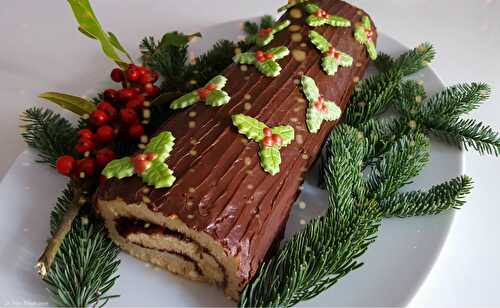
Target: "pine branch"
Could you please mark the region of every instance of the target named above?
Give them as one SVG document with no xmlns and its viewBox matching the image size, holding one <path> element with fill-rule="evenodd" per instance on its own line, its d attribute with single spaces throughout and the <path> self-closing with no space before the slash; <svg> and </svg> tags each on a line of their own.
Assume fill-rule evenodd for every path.
<svg viewBox="0 0 500 308">
<path fill-rule="evenodd" d="M 407 184 L 411 183 L 411 179 L 419 174 L 425 165 L 429 161 L 430 155 L 430 140 L 422 134 L 418 133 L 414 135 L 406 135 L 401 138 L 392 146 L 388 150 L 383 156 L 381 160 L 376 163 L 367 181 L 368 195 L 373 197 L 376 200 L 382 200 L 394 194 L 398 189 Z"/>
<path fill-rule="evenodd" d="M 435 215 L 447 210 L 454 209 L 460 209 L 465 203 L 464 197 L 469 194 L 472 188 L 472 179 L 466 176 L 460 176 L 449 181 L 432 187 L 427 191 L 415 191 L 395 194 L 381 201 L 379 205 L 385 217 L 401 217 L 399 218 L 418 216 L 431 215 Z"/>
<path fill-rule="evenodd" d="M 273 16 L 269 15 L 265 15 L 261 17 L 260 24 L 260 29 L 269 28 L 273 27 L 276 22 L 275 18 Z"/>
<path fill-rule="evenodd" d="M 90 214 L 88 210 L 84 210 L 73 223 L 71 229 L 62 242 L 59 251 L 45 280 L 52 299 L 55 305 L 62 306 L 81 307 L 95 305 L 103 305 L 111 298 L 117 296 L 107 294 L 118 278 L 116 274 L 120 262 L 118 258 L 118 249 L 107 236 L 102 222 L 96 217 L 88 218 Z M 68 211 L 73 207 L 72 195 L 73 191 L 69 186 L 62 194 L 51 214 L 51 235 L 55 234 Z"/>
<path fill-rule="evenodd" d="M 250 21 L 246 21 L 245 23 L 244 21 L 243 28 L 244 32 L 248 35 L 252 35 L 257 34 L 259 30 L 259 26 L 256 22 Z"/>
<path fill-rule="evenodd" d="M 426 123 L 432 124 L 433 121 L 440 121 L 448 119 L 456 119 L 460 116 L 465 114 L 479 107 L 481 103 L 485 101 L 490 97 L 491 89 L 487 84 L 481 83 L 472 83 L 468 84 L 461 84 L 451 87 L 450 87 L 428 99 L 422 106 L 419 115 Z"/>
<path fill-rule="evenodd" d="M 374 160 L 378 160 L 383 153 L 387 152 L 389 148 L 395 145 L 402 136 L 410 134 L 413 132 L 412 128 L 408 125 L 408 121 L 404 119 L 394 118 L 389 119 L 372 119 L 360 125 L 358 128 L 368 140 L 369 150 L 364 160 L 365 164 L 370 165 L 374 163 Z"/>
<path fill-rule="evenodd" d="M 496 156 L 500 155 L 500 134 L 490 127 L 482 123 L 472 119 L 460 119 L 452 121 L 443 121 L 438 123 L 434 122 L 428 127 L 431 133 L 441 138 L 450 143 L 458 146 L 467 150 L 471 148 L 475 150 L 482 155 L 487 154 L 493 154 Z"/>
<path fill-rule="evenodd" d="M 76 129 L 72 126 L 68 120 L 48 109 L 34 107 L 26 110 L 21 116 L 22 123 L 21 128 L 23 129 L 22 136 L 26 143 L 32 148 L 38 151 L 38 163 L 47 163 L 55 167 L 55 162 L 59 156 L 72 153 L 76 140 Z"/>
<path fill-rule="evenodd" d="M 331 151 L 336 154 L 329 157 L 326 167 L 327 173 L 327 184 L 329 195 L 329 208 L 326 214 L 308 224 L 305 229 L 294 235 L 290 241 L 286 243 L 282 250 L 268 262 L 260 267 L 258 274 L 252 283 L 246 286 L 241 296 L 239 305 L 243 307 L 266 306 L 290 307 L 300 302 L 314 297 L 335 283 L 350 272 L 362 265 L 357 260 L 374 240 L 381 219 L 379 211 L 363 198 L 363 182 L 360 170 L 360 164 L 366 150 L 366 141 L 360 137 L 357 131 L 346 126 L 340 126 L 331 135 Z"/>
<path fill-rule="evenodd" d="M 399 70 L 404 76 L 408 76 L 415 73 L 424 68 L 431 62 L 432 62 L 435 56 L 435 50 L 433 46 L 429 43 L 426 42 L 421 44 L 415 48 L 401 55 L 394 63 L 393 69 Z"/>
<path fill-rule="evenodd" d="M 395 66 L 395 61 L 392 56 L 382 52 L 379 52 L 377 59 L 373 62 L 375 66 L 380 73 L 383 73 L 388 71 Z"/>
</svg>

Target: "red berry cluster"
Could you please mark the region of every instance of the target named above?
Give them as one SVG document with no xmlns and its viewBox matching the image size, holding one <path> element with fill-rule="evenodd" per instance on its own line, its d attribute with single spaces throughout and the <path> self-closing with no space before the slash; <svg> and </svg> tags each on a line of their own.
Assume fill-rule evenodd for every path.
<svg viewBox="0 0 500 308">
<path fill-rule="evenodd" d="M 366 28 L 364 30 L 367 36 L 367 39 L 370 41 L 374 40 L 373 39 L 374 33 L 372 29 Z"/>
<path fill-rule="evenodd" d="M 133 157 L 132 159 L 132 163 L 134 166 L 134 171 L 138 174 L 142 174 L 150 165 L 152 160 L 156 159 L 157 155 L 158 154 L 152 153 L 141 153 L 143 154 L 138 154 Z"/>
<path fill-rule="evenodd" d="M 277 134 L 273 134 L 271 129 L 266 127 L 266 128 L 263 129 L 264 136 L 266 136 L 262 139 L 262 143 L 264 146 L 271 147 L 274 145 L 276 145 L 279 147 L 283 146 L 282 145 L 282 141 L 283 141 L 281 136 Z"/>
<path fill-rule="evenodd" d="M 202 101 L 203 100 L 206 99 L 211 92 L 217 88 L 217 84 L 211 83 L 210 83 L 203 87 L 196 90 L 198 95 Z"/>
<path fill-rule="evenodd" d="M 256 60 L 259 62 L 264 62 L 262 61 L 273 59 L 274 55 L 270 53 L 266 53 L 260 50 L 258 50 L 255 52 L 256 56 Z"/>
<path fill-rule="evenodd" d="M 151 113 L 148 100 L 159 94 L 159 88 L 153 84 L 159 79 L 157 73 L 143 66 L 137 66 L 131 63 L 125 72 L 117 67 L 111 71 L 111 79 L 116 82 L 122 83 L 123 88 L 118 90 L 110 88 L 105 90 L 103 94 L 103 100 L 97 105 L 96 110 L 89 115 L 88 126 L 78 132 L 78 141 L 75 147 L 76 156 L 65 155 L 58 158 L 56 165 L 57 170 L 62 174 L 68 176 L 88 177 L 95 175 L 111 161 L 116 157 L 113 148 L 118 137 L 128 141 L 138 140 L 144 133 L 144 125 L 149 123 Z"/>
<path fill-rule="evenodd" d="M 341 53 L 338 51 L 333 47 L 332 47 L 327 51 L 327 55 L 330 57 L 334 58 L 339 61 L 341 58 Z"/>
<path fill-rule="evenodd" d="M 315 107 L 320 111 L 324 113 L 327 113 L 328 111 L 328 109 L 325 103 L 323 95 L 322 97 L 321 95 L 315 103 Z"/>
<path fill-rule="evenodd" d="M 259 31 L 258 33 L 259 37 L 264 38 L 271 33 L 272 33 L 273 29 L 271 28 L 264 28 L 260 30 Z"/>
<path fill-rule="evenodd" d="M 325 18 L 329 18 L 330 16 L 325 10 L 321 9 L 319 10 L 314 14 L 318 17 Z"/>
</svg>

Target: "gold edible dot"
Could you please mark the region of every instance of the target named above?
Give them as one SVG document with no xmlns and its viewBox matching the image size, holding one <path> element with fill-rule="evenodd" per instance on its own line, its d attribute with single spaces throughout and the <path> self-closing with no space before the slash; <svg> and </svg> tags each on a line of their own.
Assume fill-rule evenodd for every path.
<svg viewBox="0 0 500 308">
<path fill-rule="evenodd" d="M 192 145 L 197 145 L 199 143 L 197 139 L 193 138 L 192 139 L 191 137 L 190 142 Z"/>
<path fill-rule="evenodd" d="M 250 157 L 245 157 L 244 160 L 244 164 L 247 166 L 251 165 L 251 163 L 252 161 Z"/>
<path fill-rule="evenodd" d="M 362 67 L 362 63 L 360 62 L 356 62 L 355 66 L 358 67 Z"/>
<path fill-rule="evenodd" d="M 143 109 L 143 118 L 147 119 L 151 117 L 151 110 L 149 109 Z"/>
<path fill-rule="evenodd" d="M 194 217 L 194 215 L 190 214 L 188 214 L 187 217 L 189 219 L 193 219 Z"/>
<path fill-rule="evenodd" d="M 421 86 L 424 85 L 424 81 L 423 80 L 419 80 L 418 79 L 417 84 Z"/>
<path fill-rule="evenodd" d="M 151 106 L 151 102 L 149 101 L 144 101 L 143 104 L 144 107 L 150 107 Z"/>
<path fill-rule="evenodd" d="M 193 85 L 197 84 L 197 81 L 193 79 L 188 82 Z"/>
<path fill-rule="evenodd" d="M 247 102 L 247 103 L 244 104 L 244 109 L 247 111 L 251 109 L 252 108 L 252 104 Z"/>
<path fill-rule="evenodd" d="M 307 222 L 303 219 L 300 219 L 299 223 L 302 225 L 305 225 L 306 223 Z"/>
<path fill-rule="evenodd" d="M 188 153 L 192 156 L 196 156 L 198 154 L 196 150 L 194 149 L 193 149 Z"/>
<path fill-rule="evenodd" d="M 196 122 L 194 121 L 189 121 L 188 123 L 188 127 L 191 128 L 195 128 L 196 126 Z"/>
<path fill-rule="evenodd" d="M 415 129 L 417 126 L 417 125 L 416 121 L 412 120 L 411 119 L 408 123 L 408 125 L 411 129 Z"/>
<path fill-rule="evenodd" d="M 251 190 L 255 187 L 251 184 L 248 184 L 247 187 L 247 189 Z"/>
<path fill-rule="evenodd" d="M 301 30 L 303 28 L 300 25 L 294 24 L 288 27 L 289 31 L 293 32 L 297 32 Z"/>
<path fill-rule="evenodd" d="M 302 51 L 304 50 L 295 49 L 293 50 L 292 51 L 292 55 L 295 60 L 299 62 L 301 62 L 305 61 L 306 57 L 306 52 Z"/>
<path fill-rule="evenodd" d="M 195 111 L 190 111 L 188 114 L 189 117 L 193 118 L 197 116 L 197 112 Z"/>
<path fill-rule="evenodd" d="M 145 144 L 141 143 L 137 145 L 139 149 L 143 150 L 144 149 L 146 148 Z"/>
<path fill-rule="evenodd" d="M 298 204 L 300 209 L 305 209 L 306 207 L 306 203 L 304 201 L 300 201 Z"/>
<path fill-rule="evenodd" d="M 146 203 L 150 203 L 151 201 L 149 197 L 145 196 L 143 196 L 142 199 L 143 202 Z"/>
<path fill-rule="evenodd" d="M 297 122 L 298 120 L 298 118 L 294 117 L 293 117 L 289 120 L 292 122 Z"/>
<path fill-rule="evenodd" d="M 359 10 L 358 9 L 356 13 L 358 14 L 356 15 L 361 15 L 359 16 L 363 15 L 363 11 Z"/>
<path fill-rule="evenodd" d="M 245 173 L 250 176 L 253 175 L 253 171 L 251 170 L 247 170 Z"/>
<path fill-rule="evenodd" d="M 310 157 L 306 154 L 302 154 L 301 158 L 305 160 L 306 160 Z"/>
<path fill-rule="evenodd" d="M 195 188 L 191 187 L 189 187 L 188 190 L 189 193 L 191 193 L 195 192 Z"/>
<path fill-rule="evenodd" d="M 87 202 L 86 198 L 82 197 L 81 196 L 78 200 L 78 203 L 81 205 L 85 204 Z"/>
<path fill-rule="evenodd" d="M 83 217 L 82 215 L 81 220 L 82 225 L 86 225 L 90 222 L 89 221 L 88 217 L 84 216 Z"/>
<path fill-rule="evenodd" d="M 242 72 L 246 72 L 248 70 L 248 66 L 246 65 L 240 65 L 240 69 Z"/>
<path fill-rule="evenodd" d="M 303 38 L 301 34 L 299 33 L 293 33 L 291 36 L 291 40 L 294 42 L 301 42 Z"/>
<path fill-rule="evenodd" d="M 296 139 L 297 144 L 301 145 L 302 144 L 304 143 L 304 139 L 302 135 L 297 135 L 295 139 Z"/>
<path fill-rule="evenodd" d="M 239 48 L 235 48 L 234 51 L 235 55 L 241 54 L 242 52 L 243 51 Z"/>
<path fill-rule="evenodd" d="M 250 78 L 250 76 L 244 76 L 244 78 L 243 76 L 244 80 L 248 81 Z"/>
<path fill-rule="evenodd" d="M 145 223 L 144 226 L 144 228 L 149 228 L 151 226 L 150 223 Z"/>
<path fill-rule="evenodd" d="M 148 142 L 148 136 L 146 135 L 142 135 L 140 138 L 140 142 L 144 144 Z"/>
<path fill-rule="evenodd" d="M 299 46 L 303 48 L 307 47 L 307 44 L 305 43 L 301 43 Z"/>
<path fill-rule="evenodd" d="M 251 95 L 247 93 L 247 94 L 244 95 L 244 99 L 247 100 L 249 100 L 253 97 Z"/>
<path fill-rule="evenodd" d="M 248 140 L 244 138 L 242 138 L 240 139 L 243 144 L 246 145 L 248 144 Z"/>
<path fill-rule="evenodd" d="M 294 78 L 293 83 L 296 85 L 300 84 L 300 80 L 299 79 L 295 79 Z"/>
<path fill-rule="evenodd" d="M 84 154 L 84 157 L 89 157 L 90 155 L 90 151 L 86 151 Z"/>
<path fill-rule="evenodd" d="M 304 103 L 307 101 L 302 97 L 297 97 L 296 100 L 298 103 Z"/>
<path fill-rule="evenodd" d="M 142 190 L 142 193 L 147 194 L 151 191 L 150 190 L 148 187 L 144 187 Z"/>
<path fill-rule="evenodd" d="M 296 8 L 294 8 L 290 10 L 290 17 L 297 19 L 301 18 L 302 17 L 302 13 L 300 9 Z"/>
<path fill-rule="evenodd" d="M 421 103 L 422 101 L 422 97 L 421 96 L 417 96 L 416 95 L 415 100 L 417 103 Z"/>
<path fill-rule="evenodd" d="M 356 75 L 353 79 L 354 84 L 355 83 L 359 82 L 360 78 L 357 76 Z"/>
</svg>

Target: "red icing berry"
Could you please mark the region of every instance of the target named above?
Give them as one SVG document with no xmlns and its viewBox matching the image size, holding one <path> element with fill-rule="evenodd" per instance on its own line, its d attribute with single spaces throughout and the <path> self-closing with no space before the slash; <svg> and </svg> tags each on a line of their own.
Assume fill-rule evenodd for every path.
<svg viewBox="0 0 500 308">
<path fill-rule="evenodd" d="M 104 125 L 104 126 L 99 127 L 97 131 L 97 139 L 101 142 L 107 142 L 111 141 L 114 137 L 114 128 L 108 125 Z"/>
<path fill-rule="evenodd" d="M 140 124 L 136 123 L 131 126 L 130 127 L 128 131 L 130 136 L 130 137 L 135 138 L 140 138 L 144 133 L 144 127 Z"/>
<path fill-rule="evenodd" d="M 265 146 L 269 147 L 273 146 L 273 140 L 271 136 L 267 136 L 263 138 L 262 143 Z"/>
<path fill-rule="evenodd" d="M 108 101 L 112 103 L 115 103 L 118 99 L 118 91 L 117 91 L 113 89 L 109 88 L 110 89 L 107 89 L 103 92 L 104 98 L 107 102 Z"/>
<path fill-rule="evenodd" d="M 324 113 L 327 113 L 329 111 L 326 105 L 324 105 L 321 107 L 321 111 Z"/>
<path fill-rule="evenodd" d="M 257 58 L 258 57 L 263 57 L 264 56 L 264 52 L 260 50 L 258 50 L 255 52 Z"/>
<path fill-rule="evenodd" d="M 129 88 L 125 88 L 118 91 L 120 100 L 125 101 L 127 101 L 135 95 L 136 95 L 135 91 L 133 89 Z"/>
<path fill-rule="evenodd" d="M 314 14 L 318 17 L 324 18 L 328 18 L 329 16 L 329 14 L 324 10 L 321 9 L 319 10 Z"/>
<path fill-rule="evenodd" d="M 146 153 L 145 152 L 146 158 L 146 160 L 151 161 L 155 159 L 157 158 L 155 157 L 159 156 L 155 153 L 150 152 Z"/>
<path fill-rule="evenodd" d="M 125 108 L 120 111 L 120 116 L 122 121 L 127 124 L 133 124 L 133 123 L 137 122 L 138 118 L 136 111 L 130 108 Z"/>
<path fill-rule="evenodd" d="M 374 34 L 373 30 L 367 28 L 364 30 L 367 36 L 367 39 L 370 41 L 374 40 L 373 39 Z"/>
<path fill-rule="evenodd" d="M 331 47 L 328 51 L 327 53 L 329 57 L 332 57 L 338 60 L 340 60 L 341 57 L 341 53 L 337 51 L 334 47 Z"/>
<path fill-rule="evenodd" d="M 64 155 L 64 156 L 59 157 L 56 162 L 56 167 L 57 171 L 63 175 L 68 176 L 70 176 L 73 171 L 74 171 L 76 165 L 76 161 L 74 157 L 68 155 Z"/>
<path fill-rule="evenodd" d="M 202 100 L 206 99 L 210 92 L 210 90 L 208 90 L 208 89 L 204 87 L 205 88 L 201 88 L 197 90 L 197 93 L 201 100 Z"/>
<path fill-rule="evenodd" d="M 110 119 L 109 115 L 105 112 L 101 110 L 97 110 L 93 112 L 92 112 L 90 116 L 90 119 L 91 123 L 97 126 L 101 126 L 107 123 Z"/>
<path fill-rule="evenodd" d="M 320 111 L 322 111 L 323 107 L 325 106 L 324 97 L 322 96 L 321 95 L 315 103 L 315 107 Z"/>
<path fill-rule="evenodd" d="M 79 153 L 82 154 L 93 149 L 95 147 L 95 143 L 90 139 L 86 138 L 80 138 L 75 146 L 75 150 Z"/>
<path fill-rule="evenodd" d="M 272 32 L 272 28 L 264 28 L 260 30 L 258 34 L 261 38 L 263 38 L 270 34 Z"/>
<path fill-rule="evenodd" d="M 268 53 L 264 55 L 265 59 L 273 59 L 273 54 Z"/>
<path fill-rule="evenodd" d="M 138 95 L 133 97 L 127 102 L 126 107 L 127 108 L 135 109 L 139 109 L 143 107 L 143 104 L 145 100 L 144 96 L 140 95 Z"/>
<path fill-rule="evenodd" d="M 134 165 L 134 169 L 136 173 L 140 174 L 144 172 L 150 165 L 152 160 L 153 160 L 158 156 L 154 153 L 142 153 L 144 154 L 139 154 L 135 155 L 132 159 L 132 164 Z"/>
<path fill-rule="evenodd" d="M 126 73 L 127 75 L 127 79 L 130 81 L 137 81 L 140 77 L 139 73 L 138 73 L 137 69 L 128 67 L 130 68 L 128 68 Z"/>
<path fill-rule="evenodd" d="M 112 104 L 105 101 L 101 101 L 97 106 L 97 109 L 100 110 L 104 111 L 111 119 L 116 117 L 117 115 L 117 111 L 115 107 Z"/>
<path fill-rule="evenodd" d="M 114 153 L 111 149 L 107 148 L 103 148 L 96 152 L 96 161 L 98 166 L 103 167 L 105 166 L 116 157 Z"/>
<path fill-rule="evenodd" d="M 217 84 L 213 83 L 208 83 L 210 84 L 207 84 L 205 88 L 210 91 L 212 91 L 216 89 L 217 89 Z"/>
<path fill-rule="evenodd" d="M 82 138 L 93 139 L 94 135 L 92 131 L 89 129 L 80 129 L 78 133 L 79 137 Z"/>
<path fill-rule="evenodd" d="M 263 129 L 264 136 L 268 137 L 272 136 L 272 130 L 270 128 L 266 127 Z"/>
<path fill-rule="evenodd" d="M 271 138 L 272 138 L 273 145 L 277 145 L 280 146 L 282 145 L 282 141 L 283 141 L 281 136 L 277 134 L 273 134 Z"/>
<path fill-rule="evenodd" d="M 111 75 L 110 75 L 112 80 L 116 82 L 120 82 L 124 81 L 124 75 L 122 70 L 118 68 L 116 68 L 111 71 Z"/>
<path fill-rule="evenodd" d="M 138 161 L 142 161 L 147 160 L 147 155 L 145 154 L 138 154 L 134 156 L 134 159 Z"/>
<path fill-rule="evenodd" d="M 87 176 L 92 176 L 95 172 L 96 165 L 94 160 L 91 158 L 87 157 L 77 161 L 77 169 L 78 173 L 84 172 L 83 173 Z"/>
</svg>

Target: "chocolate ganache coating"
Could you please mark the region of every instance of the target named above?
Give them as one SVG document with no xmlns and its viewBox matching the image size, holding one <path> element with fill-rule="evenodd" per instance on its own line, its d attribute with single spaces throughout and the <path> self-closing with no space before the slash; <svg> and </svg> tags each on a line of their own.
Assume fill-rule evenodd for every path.
<svg viewBox="0 0 500 308">
<path fill-rule="evenodd" d="M 309 15 L 303 8 L 297 7 L 289 10 L 280 20 L 288 19 L 292 22 L 290 27 L 276 34 L 274 40 L 262 50 L 284 45 L 291 51 L 290 55 L 278 61 L 283 68 L 278 77 L 267 78 L 250 65 L 246 70 L 235 64 L 228 66 L 222 74 L 228 78 L 225 89 L 231 97 L 229 104 L 216 108 L 198 103 L 171 116 L 158 131 L 170 131 L 176 138 L 174 147 L 167 161 L 177 179 L 172 187 L 161 189 L 143 189 L 147 186 L 137 177 L 107 180 L 98 193 L 98 200 L 121 199 L 128 204 L 139 203 L 146 197 L 150 200 L 147 207 L 166 216 L 176 215 L 189 227 L 199 232 L 205 232 L 224 247 L 226 253 L 239 259 L 239 273 L 245 282 L 254 275 L 281 228 L 286 222 L 291 206 L 296 198 L 305 173 L 315 160 L 326 138 L 337 122 L 323 122 L 320 131 L 315 134 L 309 133 L 305 124 L 307 104 L 298 83 L 303 73 L 312 77 L 326 99 L 334 101 L 344 110 L 357 81 L 363 76 L 369 60 L 365 46 L 355 41 L 353 34 L 354 26 L 366 13 L 342 1 L 322 0 L 315 2 L 328 13 L 350 19 L 352 27 L 334 27 L 327 25 L 314 28 L 307 25 L 304 19 Z M 259 163 L 258 143 L 246 140 L 232 124 L 231 115 L 240 113 L 254 117 L 270 126 L 288 124 L 295 128 L 295 140 L 288 146 L 281 149 L 282 161 L 279 174 L 272 176 L 264 171 Z M 320 33 L 336 48 L 351 55 L 355 59 L 351 68 L 339 68 L 335 76 L 327 76 L 321 67 L 321 53 L 309 42 L 308 31 L 313 29 Z"/>
</svg>

